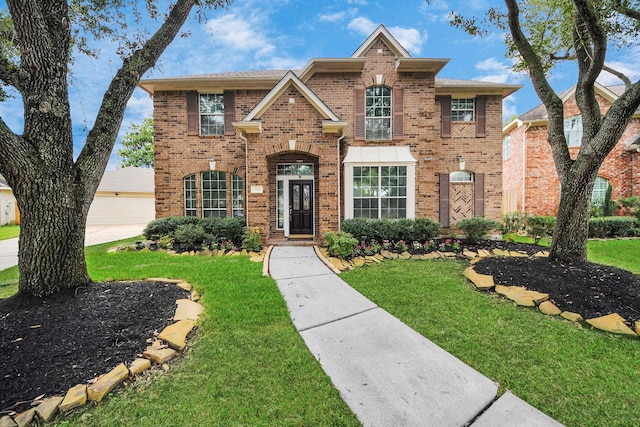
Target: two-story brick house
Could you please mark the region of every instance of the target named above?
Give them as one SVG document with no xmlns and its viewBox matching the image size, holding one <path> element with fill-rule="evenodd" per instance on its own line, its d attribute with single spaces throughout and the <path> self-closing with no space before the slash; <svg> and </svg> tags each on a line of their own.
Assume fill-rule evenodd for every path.
<svg viewBox="0 0 640 427">
<path fill-rule="evenodd" d="M 503 190 L 504 198 L 503 207 L 504 213 L 524 213 L 534 215 L 556 215 L 560 200 L 560 182 L 556 171 L 550 146 L 547 140 L 548 118 L 545 105 L 539 105 L 516 119 L 504 128 L 503 151 Z M 637 110 L 618 143 L 604 161 L 598 173 L 592 195 L 592 202 L 601 203 L 604 199 L 607 188 L 611 186 L 613 200 L 640 195 L 640 111 Z M 560 94 L 564 106 L 565 132 L 571 157 L 575 159 L 580 149 L 582 134 L 582 120 L 575 98 L 575 87 Z M 624 85 L 607 87 L 596 83 L 596 93 L 602 113 L 606 113 L 611 105 L 625 90 Z"/>
<path fill-rule="evenodd" d="M 338 230 L 343 219 L 352 217 L 391 218 L 429 217 L 448 227 L 460 219 L 478 215 L 500 220 L 502 199 L 501 184 L 502 99 L 520 88 L 515 85 L 435 78 L 449 59 L 414 58 L 381 24 L 349 58 L 314 58 L 302 70 L 233 72 L 141 81 L 140 86 L 154 97 L 154 117 L 156 216 L 245 216 L 249 225 L 263 227 L 268 242 L 297 237 L 319 238 L 327 231 Z"/>
</svg>

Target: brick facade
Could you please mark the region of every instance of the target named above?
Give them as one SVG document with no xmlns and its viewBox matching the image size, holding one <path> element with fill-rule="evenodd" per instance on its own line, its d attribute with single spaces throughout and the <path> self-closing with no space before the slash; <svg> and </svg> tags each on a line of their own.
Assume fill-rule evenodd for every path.
<svg viewBox="0 0 640 427">
<path fill-rule="evenodd" d="M 503 190 L 505 194 L 504 213 L 526 213 L 532 215 L 556 215 L 560 200 L 560 183 L 553 160 L 551 149 L 547 140 L 547 125 L 534 117 L 528 119 L 525 114 L 517 125 L 508 127 L 505 135 L 511 135 L 511 157 L 503 160 Z M 625 149 L 640 137 L 640 118 L 637 114 L 630 122 L 618 143 L 604 161 L 597 175 L 608 180 L 612 188 L 612 200 L 640 195 L 640 154 Z M 570 96 L 564 103 L 564 113 L 567 118 L 580 114 L 574 96 Z M 603 115 L 608 109 L 612 101 L 598 93 L 598 99 Z M 574 160 L 578 155 L 579 147 L 569 147 L 569 153 Z"/>
<path fill-rule="evenodd" d="M 502 210 L 501 126 L 502 118 L 502 98 L 516 90 L 519 86 L 435 79 L 440 67 L 419 63 L 406 71 L 401 69 L 398 60 L 403 50 L 382 26 L 370 38 L 361 55 L 341 63 L 359 69 L 340 71 L 323 68 L 313 61 L 305 68 L 316 72 L 296 72 L 305 87 L 301 90 L 294 80 L 275 97 L 275 83 L 267 84 L 261 89 L 241 89 L 237 83 L 224 88 L 226 75 L 211 76 L 210 81 L 199 80 L 190 87 L 187 80 L 145 81 L 140 85 L 154 95 L 154 119 L 156 212 L 158 217 L 185 215 L 184 178 L 192 174 L 196 177 L 198 215 L 202 209 L 201 172 L 209 170 L 209 159 L 215 159 L 217 170 L 227 172 L 227 204 L 230 215 L 231 197 L 230 175 L 242 177 L 244 184 L 244 211 L 249 225 L 263 227 L 268 240 L 285 238 L 285 231 L 277 226 L 277 187 L 276 168 L 278 164 L 311 164 L 314 168 L 314 218 L 313 235 L 318 238 L 325 232 L 339 229 L 340 222 L 350 214 L 345 212 L 345 188 L 343 163 L 350 147 L 387 147 L 408 146 L 415 161 L 415 217 L 429 217 L 437 222 L 441 217 L 440 175 L 459 170 L 462 161 L 466 170 L 482 178 L 481 194 L 474 194 L 476 210 L 488 218 L 500 220 Z M 356 138 L 356 99 L 358 91 L 376 85 L 388 87 L 394 92 L 402 94 L 402 109 L 394 112 L 393 120 L 401 123 L 401 135 L 385 141 L 373 141 Z M 187 92 L 211 93 L 210 86 L 234 95 L 233 123 L 236 128 L 222 136 L 191 136 L 188 131 Z M 479 135 L 479 122 L 452 122 L 450 137 L 443 137 L 441 130 L 442 97 L 454 97 L 461 89 L 467 98 L 483 97 L 486 102 L 483 123 L 484 135 Z M 339 120 L 332 121 L 342 129 L 338 132 L 322 128 L 327 119 L 326 106 Z M 246 120 L 265 99 L 269 106 L 250 120 Z M 259 130 L 246 130 L 259 121 Z M 323 105 L 311 99 L 314 94 Z"/>
</svg>

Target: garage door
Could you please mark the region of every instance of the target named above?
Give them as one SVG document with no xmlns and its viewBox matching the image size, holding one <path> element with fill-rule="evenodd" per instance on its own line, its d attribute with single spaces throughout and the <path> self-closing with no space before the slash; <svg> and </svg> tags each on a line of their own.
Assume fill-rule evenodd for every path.
<svg viewBox="0 0 640 427">
<path fill-rule="evenodd" d="M 155 218 L 155 199 L 151 196 L 129 196 L 121 194 L 117 196 L 113 195 L 107 196 L 97 194 L 90 208 L 87 221 L 87 225 L 130 224 L 146 224 Z"/>
</svg>

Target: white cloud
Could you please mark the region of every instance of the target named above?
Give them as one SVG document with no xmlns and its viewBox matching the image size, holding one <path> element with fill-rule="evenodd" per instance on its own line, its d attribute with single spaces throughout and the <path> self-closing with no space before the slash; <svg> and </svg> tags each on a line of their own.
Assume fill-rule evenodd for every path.
<svg viewBox="0 0 640 427">
<path fill-rule="evenodd" d="M 354 16 L 359 11 L 355 7 L 347 10 L 339 12 L 328 14 L 323 14 L 319 15 L 318 19 L 322 22 L 337 22 L 342 21 L 347 18 Z"/>
<path fill-rule="evenodd" d="M 368 5 L 368 4 L 367 0 L 347 0 L 347 3 L 350 4 L 354 4 L 364 6 Z"/>
<path fill-rule="evenodd" d="M 509 62 L 500 61 L 493 57 L 492 57 L 476 63 L 475 68 L 484 73 L 483 74 L 472 79 L 474 80 L 497 83 L 511 83 L 523 74 L 516 73 L 512 70 L 512 66 Z"/>
<path fill-rule="evenodd" d="M 628 77 L 633 81 L 640 78 L 640 59 L 637 54 L 624 57 L 630 60 L 626 62 L 618 61 L 607 61 L 606 65 L 611 68 L 626 75 Z M 623 84 L 623 82 L 616 76 L 608 72 L 602 71 L 598 78 L 598 82 L 606 86 Z"/>
<path fill-rule="evenodd" d="M 422 35 L 418 29 L 394 26 L 388 28 L 390 32 L 406 50 L 414 54 L 419 54 L 422 50 L 422 46 L 426 39 L 426 35 Z M 359 33 L 368 37 L 379 25 L 364 17 L 359 17 L 353 19 L 348 25 L 348 29 Z"/>
<path fill-rule="evenodd" d="M 261 19 L 255 16 L 247 18 L 232 13 L 209 20 L 205 26 L 206 30 L 211 34 L 215 41 L 227 47 L 238 51 L 247 52 L 253 52 L 256 58 L 264 57 L 273 53 L 276 49 L 267 36 L 259 31 Z"/>
</svg>

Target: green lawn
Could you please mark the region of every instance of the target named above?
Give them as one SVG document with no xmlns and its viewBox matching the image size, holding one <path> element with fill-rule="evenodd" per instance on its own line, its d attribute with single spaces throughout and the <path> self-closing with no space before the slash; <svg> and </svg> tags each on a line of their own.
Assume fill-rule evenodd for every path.
<svg viewBox="0 0 640 427">
<path fill-rule="evenodd" d="M 536 310 L 517 307 L 509 301 L 491 294 L 479 292 L 463 278 L 461 273 L 468 263 L 456 261 L 401 261 L 395 260 L 341 274 L 343 279 L 377 304 L 437 344 L 500 384 L 502 391 L 508 389 L 521 398 L 568 426 L 625 426 L 636 425 L 640 416 L 640 386 L 640 372 L 638 358 L 640 351 L 640 340 L 588 330 L 564 320 L 543 315 Z"/>
<path fill-rule="evenodd" d="M 0 240 L 4 240 L 18 237 L 19 236 L 20 228 L 18 225 L 6 225 L 0 227 Z"/>
<path fill-rule="evenodd" d="M 209 257 L 173 256 L 164 253 L 137 252 L 105 253 L 110 244 L 87 248 L 87 261 L 91 277 L 97 281 L 108 279 L 142 279 L 150 277 L 185 278 L 201 293 L 206 313 L 193 344 L 167 374 L 156 374 L 153 381 L 140 380 L 132 387 L 112 393 L 99 406 L 90 405 L 59 420 L 57 425 L 72 426 L 228 426 L 235 425 L 258 426 L 354 426 L 360 424 L 337 392 L 292 325 L 286 306 L 273 279 L 262 277 L 262 264 L 250 262 L 247 257 Z M 17 278 L 17 270 L 0 272 L 0 281 Z"/>
<path fill-rule="evenodd" d="M 97 281 L 108 279 L 141 279 L 157 276 L 183 278 L 195 285 L 207 310 L 193 344 L 167 374 L 155 374 L 153 380 L 140 379 L 131 387 L 111 393 L 102 404 L 78 410 L 58 421 L 58 425 L 211 426 L 223 425 L 280 426 L 307 425 L 334 426 L 359 424 L 310 353 L 292 325 L 284 302 L 273 280 L 261 276 L 261 266 L 242 257 L 226 258 L 171 256 L 164 253 L 135 252 L 107 253 L 108 244 L 87 248 L 87 259 L 90 275 Z M 566 321 L 542 315 L 535 310 L 516 307 L 512 303 L 493 295 L 476 291 L 460 274 L 467 263 L 456 261 L 403 261 L 395 260 L 345 273 L 341 277 L 375 302 L 431 340 L 501 385 L 501 391 L 507 389 L 568 426 L 634 426 L 640 418 L 640 372 L 638 360 L 640 340 L 587 330 Z M 590 241 L 589 253 L 592 260 L 630 266 L 640 253 L 640 240 Z M 15 267 L 0 272 L 0 297 L 16 293 L 18 272 Z"/>
</svg>

